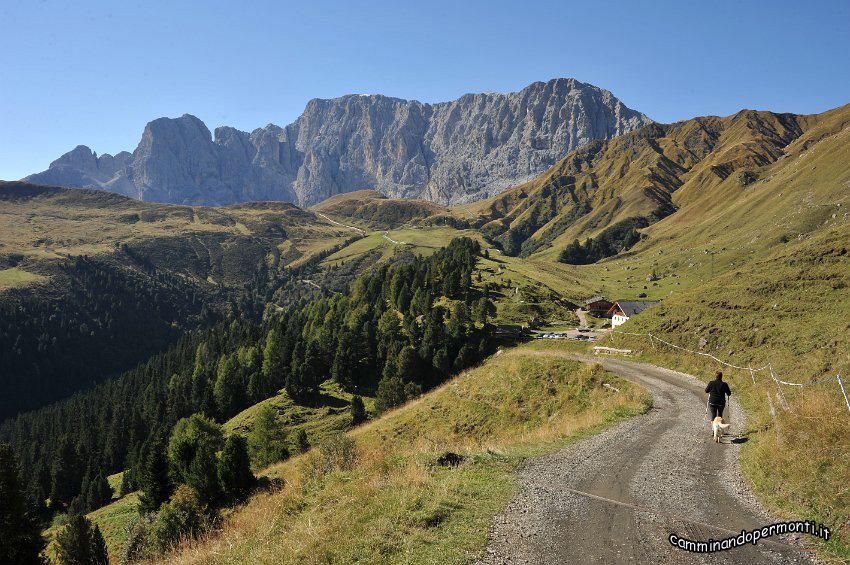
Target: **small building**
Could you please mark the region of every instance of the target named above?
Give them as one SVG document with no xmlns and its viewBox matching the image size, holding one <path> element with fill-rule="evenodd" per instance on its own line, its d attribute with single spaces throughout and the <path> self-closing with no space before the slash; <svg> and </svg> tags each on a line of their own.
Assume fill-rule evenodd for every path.
<svg viewBox="0 0 850 565">
<path fill-rule="evenodd" d="M 603 297 L 605 296 L 598 295 L 587 299 L 585 302 L 584 308 L 591 314 L 598 317 L 605 316 L 609 310 L 614 304 Z"/>
<path fill-rule="evenodd" d="M 514 337 L 518 337 L 523 335 L 524 331 L 522 326 L 518 325 L 494 325 L 492 331 L 493 334 L 499 336 Z"/>
<path fill-rule="evenodd" d="M 616 301 L 610 308 L 606 314 L 612 319 L 611 325 L 612 329 L 621 325 L 633 316 L 637 315 L 646 309 L 659 303 L 658 301 Z"/>
</svg>

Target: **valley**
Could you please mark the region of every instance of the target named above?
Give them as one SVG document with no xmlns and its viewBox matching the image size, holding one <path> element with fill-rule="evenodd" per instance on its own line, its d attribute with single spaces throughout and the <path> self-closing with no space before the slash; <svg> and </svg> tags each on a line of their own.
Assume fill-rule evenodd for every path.
<svg viewBox="0 0 850 565">
<path fill-rule="evenodd" d="M 122 557 L 153 445 L 183 419 L 204 412 L 225 437 L 251 436 L 272 413 L 281 450 L 272 462 L 250 451 L 259 486 L 237 504 L 217 504 L 218 526 L 170 540 L 161 551 L 139 550 L 138 559 L 184 563 L 269 562 L 284 554 L 287 562 L 470 562 L 514 551 L 539 557 L 537 542 L 519 542 L 521 518 L 492 522 L 526 486 L 522 473 L 594 434 L 661 417 L 678 418 L 682 430 L 697 427 L 700 407 L 691 392 L 676 397 L 674 413 L 656 385 L 623 369 L 625 362 L 581 363 L 594 345 L 564 340 L 528 341 L 498 334 L 498 326 L 563 329 L 580 325 L 574 310 L 593 294 L 616 300 L 661 300 L 619 329 L 643 336 L 608 333 L 594 344 L 634 350 L 634 359 L 708 379 L 720 366 L 702 356 L 653 345 L 645 333 L 745 368 L 770 364 L 777 376 L 798 384 L 850 370 L 847 316 L 850 302 L 850 106 L 807 116 L 748 111 L 663 125 L 652 123 L 607 141 L 589 141 L 537 177 L 484 200 L 453 205 L 391 197 L 369 190 L 344 192 L 305 208 L 280 202 L 245 202 L 217 208 L 142 202 L 108 192 L 5 182 L 0 188 L 0 303 L 4 309 L 4 351 L 15 369 L 0 382 L 10 396 L 27 402 L 5 403 L 0 440 L 10 442 L 37 476 L 28 493 L 60 530 L 85 478 L 123 473 L 109 504 L 84 509 L 101 528 L 112 560 Z M 772 515 L 832 523 L 836 535 L 814 547 L 826 561 L 847 559 L 849 507 L 844 496 L 850 467 L 846 408 L 836 385 L 778 391 L 766 373 L 726 370 L 741 410 L 735 451 L 721 452 L 731 467 L 739 458 L 744 482 Z M 57 499 L 55 454 L 72 444 L 78 467 Z M 576 488 L 632 504 L 641 497 L 604 478 Z M 577 261 L 563 252 L 575 242 L 597 255 Z M 661 431 L 646 438 L 645 448 L 661 458 Z M 721 470 L 694 465 L 677 471 L 715 477 Z M 730 530 L 756 519 L 741 509 L 743 519 L 718 526 Z M 72 360 L 52 368 L 33 360 L 62 357 Z M 554 520 L 548 509 L 533 505 L 544 523 Z M 356 396 L 365 415 L 352 417 Z M 610 519 L 628 522 L 631 510 Z"/>
</svg>

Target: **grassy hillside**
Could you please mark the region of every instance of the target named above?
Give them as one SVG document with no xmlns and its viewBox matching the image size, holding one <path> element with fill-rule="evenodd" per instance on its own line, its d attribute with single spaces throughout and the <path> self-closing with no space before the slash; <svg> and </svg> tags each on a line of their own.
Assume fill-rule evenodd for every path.
<svg viewBox="0 0 850 565">
<path fill-rule="evenodd" d="M 572 153 L 557 165 L 536 179 L 483 202 L 464 207 L 461 213 L 479 217 L 477 222 L 488 236 L 513 250 L 512 254 L 537 254 L 553 260 L 570 241 L 598 235 L 604 229 L 627 219 L 643 217 L 651 222 L 675 212 L 667 222 L 670 226 L 686 221 L 705 223 L 717 211 L 736 208 L 739 199 L 753 191 L 765 192 L 764 182 L 777 187 L 783 182 L 777 176 L 779 169 L 790 176 L 792 170 L 808 176 L 808 170 L 798 171 L 800 163 L 795 161 L 815 146 L 839 133 L 850 120 L 850 107 L 843 107 L 820 115 L 804 116 L 744 110 L 732 116 L 698 118 L 670 125 L 653 124 L 607 142 L 594 142 Z"/>
<path fill-rule="evenodd" d="M 13 259 L 19 271 L 40 274 L 49 269 L 50 261 L 83 254 L 113 258 L 125 263 L 127 252 L 158 269 L 180 273 L 200 281 L 234 285 L 246 283 L 263 261 L 272 266 L 288 263 L 339 243 L 351 235 L 348 230 L 332 225 L 310 212 L 285 203 L 249 203 L 221 208 L 179 206 L 141 202 L 111 193 L 93 190 L 44 187 L 17 182 L 0 182 L 0 226 L 0 265 Z M 280 252 L 284 242 L 292 242 L 285 252 Z"/>
<path fill-rule="evenodd" d="M 277 395 L 256 404 L 237 414 L 222 425 L 225 434 L 235 433 L 246 436 L 253 428 L 254 418 L 262 407 L 270 406 L 278 413 L 282 425 L 286 427 L 287 432 L 291 435 L 304 429 L 311 444 L 317 444 L 338 432 L 347 430 L 351 424 L 350 404 L 354 394 L 343 391 L 337 382 L 329 380 L 321 385 L 320 403 L 310 406 L 294 403 L 284 389 Z M 368 413 L 374 411 L 374 397 L 362 397 Z"/>
<path fill-rule="evenodd" d="M 266 471 L 267 476 L 283 478 L 286 485 L 279 491 L 255 495 L 249 504 L 227 516 L 220 532 L 183 546 L 163 560 L 170 563 L 291 562 L 465 563 L 483 549 L 491 518 L 509 502 L 517 486 L 511 470 L 525 457 L 554 449 L 589 432 L 647 408 L 647 396 L 637 388 L 597 369 L 556 358 L 523 356 L 523 349 L 502 353 L 417 400 L 353 431 L 354 451 L 338 440 Z M 441 465 L 439 457 L 448 452 L 460 454 L 464 459 L 459 466 Z M 614 383 L 620 394 L 602 387 L 603 382 Z"/>
<path fill-rule="evenodd" d="M 413 223 L 431 216 L 450 214 L 449 209 L 438 204 L 423 200 L 407 199 L 390 199 L 381 193 L 370 190 L 363 190 L 336 195 L 312 207 L 312 211 L 323 213 L 335 218 L 344 218 L 366 228 L 382 230 L 396 228 L 409 223 Z"/>
</svg>

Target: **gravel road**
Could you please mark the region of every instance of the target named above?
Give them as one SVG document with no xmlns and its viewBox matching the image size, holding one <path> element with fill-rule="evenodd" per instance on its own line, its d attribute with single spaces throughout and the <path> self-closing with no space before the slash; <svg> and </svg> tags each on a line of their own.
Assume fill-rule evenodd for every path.
<svg viewBox="0 0 850 565">
<path fill-rule="evenodd" d="M 721 444 L 714 443 L 704 417 L 705 403 L 704 384 L 692 376 L 646 364 L 614 359 L 587 358 L 563 354 L 587 362 L 600 362 L 605 369 L 646 387 L 654 397 L 652 410 L 553 454 L 529 460 L 518 470 L 523 486 L 517 497 L 491 525 L 488 546 L 480 564 L 526 563 L 603 564 L 628 563 L 728 563 L 767 564 L 814 563 L 802 545 L 813 539 L 806 534 L 777 535 L 750 546 L 704 555 L 688 553 L 669 544 L 670 533 L 692 540 L 722 539 L 780 521 L 762 512 L 742 481 L 737 459 L 743 411 L 732 396 L 732 428 Z"/>
</svg>

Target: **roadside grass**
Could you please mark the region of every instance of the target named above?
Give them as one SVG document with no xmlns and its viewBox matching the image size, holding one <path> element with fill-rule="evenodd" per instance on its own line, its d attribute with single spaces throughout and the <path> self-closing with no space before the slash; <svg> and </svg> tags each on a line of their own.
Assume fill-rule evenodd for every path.
<svg viewBox="0 0 850 565">
<path fill-rule="evenodd" d="M 244 506 L 233 510 L 224 520 L 221 529 L 196 540 L 186 540 L 177 551 L 162 558 L 163 563 L 329 563 L 466 563 L 482 553 L 492 518 L 510 502 L 518 486 L 513 470 L 525 458 L 549 452 L 649 408 L 650 396 L 641 389 L 597 367 L 554 357 L 522 355 L 529 344 L 493 356 L 481 366 L 467 371 L 433 391 L 350 432 L 356 451 L 339 449 L 340 439 L 266 470 L 264 474 L 284 481 L 281 490 L 257 494 Z M 457 466 L 439 464 L 448 452 L 463 457 Z M 614 383 L 619 393 L 603 387 L 602 383 Z"/>
</svg>

